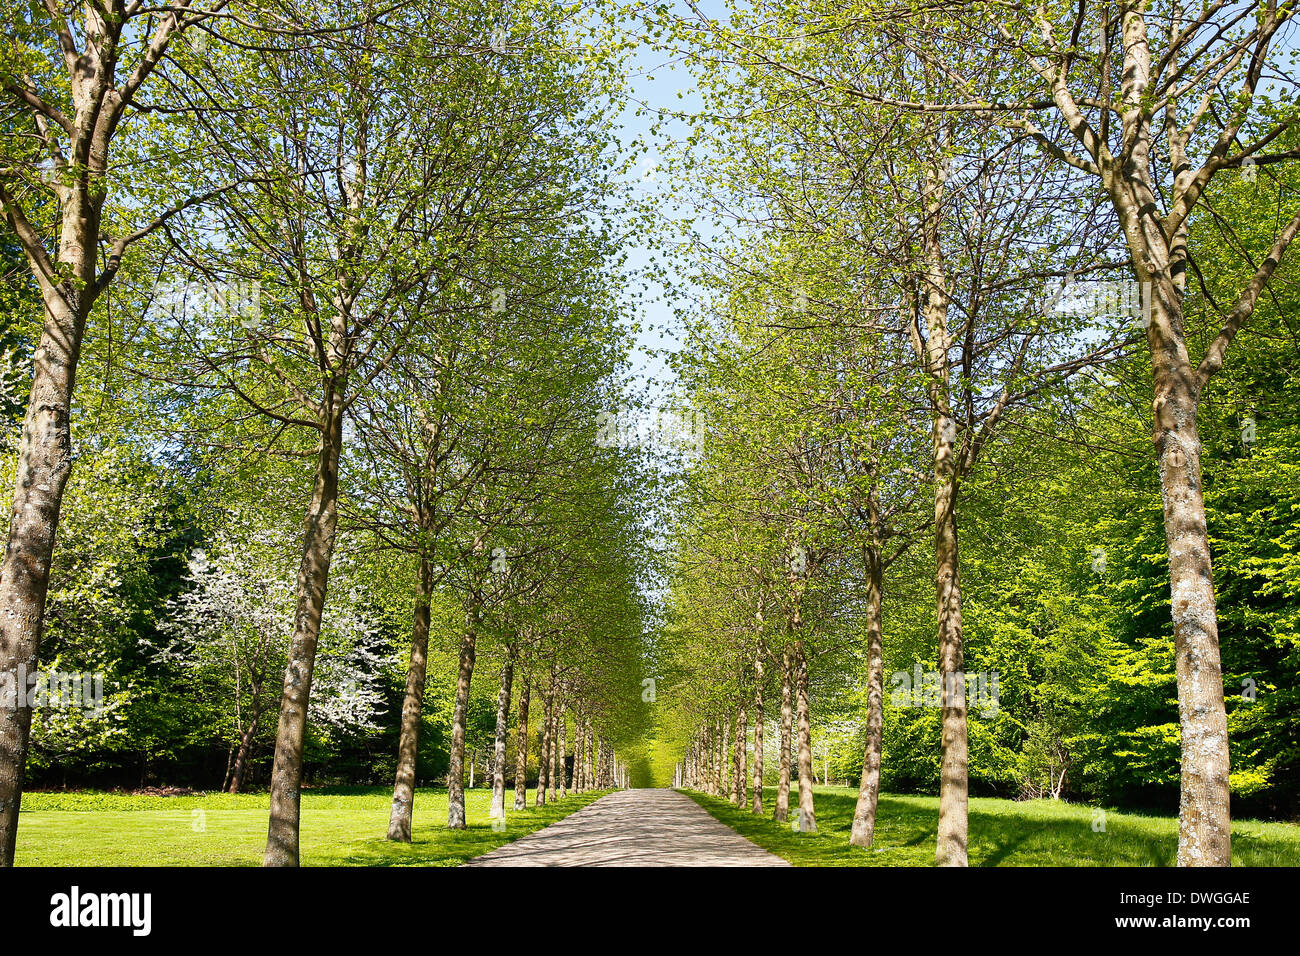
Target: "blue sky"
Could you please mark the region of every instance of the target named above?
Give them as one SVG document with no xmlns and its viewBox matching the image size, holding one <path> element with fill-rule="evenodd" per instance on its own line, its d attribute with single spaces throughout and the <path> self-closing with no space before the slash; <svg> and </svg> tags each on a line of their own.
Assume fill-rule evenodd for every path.
<svg viewBox="0 0 1300 956">
<path fill-rule="evenodd" d="M 664 134 L 674 139 L 684 138 L 688 131 L 685 124 L 671 117 L 676 114 L 696 111 L 701 104 L 690 70 L 644 42 L 628 63 L 628 84 L 631 98 L 621 118 L 626 145 L 640 138 L 652 141 L 651 126 L 659 117 L 667 118 Z M 639 318 L 644 328 L 637 338 L 635 350 L 631 358 L 637 384 L 647 388 L 653 400 L 658 400 L 672 384 L 673 376 L 664 359 L 653 353 L 662 349 L 677 350 L 681 341 L 680 330 L 666 291 L 659 283 L 639 278 L 637 283 L 647 291 L 641 298 L 628 298 L 629 318 Z M 671 178 L 643 162 L 637 166 L 635 192 L 656 202 L 666 217 L 673 218 L 677 213 Z M 630 265 L 634 276 L 649 265 L 651 253 L 646 244 L 635 244 L 630 251 Z M 677 269 L 670 272 L 671 282 L 679 296 L 691 296 L 695 288 L 688 271 Z M 637 25 L 629 22 L 625 29 L 638 31 Z M 645 108 L 646 115 L 636 116 L 637 107 Z M 658 151 L 653 145 L 648 158 L 652 160 Z M 702 230 L 706 235 L 712 232 L 705 223 Z"/>
</svg>

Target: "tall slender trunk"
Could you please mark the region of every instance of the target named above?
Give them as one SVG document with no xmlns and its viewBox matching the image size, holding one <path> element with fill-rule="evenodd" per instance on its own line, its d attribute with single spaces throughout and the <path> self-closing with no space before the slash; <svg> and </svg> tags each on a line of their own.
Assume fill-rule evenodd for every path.
<svg viewBox="0 0 1300 956">
<path fill-rule="evenodd" d="M 476 655 L 477 621 L 477 607 L 467 613 L 466 625 L 460 648 L 457 686 L 453 714 L 449 759 L 448 784 L 448 829 L 466 829 L 466 816 L 464 786 L 464 765 L 468 703 Z"/>
<path fill-rule="evenodd" d="M 698 764 L 699 779 L 697 781 L 698 786 L 694 789 L 707 793 L 712 779 L 712 773 L 708 759 L 710 752 L 710 746 L 707 742 L 712 739 L 708 733 L 708 722 L 706 721 L 699 730 L 699 738 L 698 751 L 695 755 L 695 760 Z"/>
<path fill-rule="evenodd" d="M 228 792 L 229 790 L 234 759 L 237 745 L 231 745 L 228 749 L 228 756 L 221 792 Z M 66 789 L 66 765 L 63 774 L 65 780 L 64 789 Z"/>
<path fill-rule="evenodd" d="M 324 404 L 328 411 L 320 439 L 313 493 L 305 520 L 302 556 L 298 574 L 295 622 L 284 679 L 271 780 L 268 837 L 264 857 L 264 866 L 298 866 L 299 858 L 300 793 L 303 768 L 303 756 L 315 659 L 335 542 L 337 522 L 338 471 L 343 439 L 344 396 L 345 381 L 332 382 Z M 332 341 L 332 349 L 342 349 L 339 342 Z"/>
<path fill-rule="evenodd" d="M 502 667 L 497 706 L 494 746 L 493 792 L 489 816 L 494 819 L 505 817 L 505 785 L 510 704 L 516 648 L 513 644 L 508 648 L 507 657 Z"/>
<path fill-rule="evenodd" d="M 747 748 L 748 728 L 746 707 L 742 696 L 738 714 L 735 744 L 736 748 L 734 798 L 735 805 L 743 808 L 747 802 Z"/>
<path fill-rule="evenodd" d="M 926 213 L 921 231 L 923 264 L 912 307 L 918 308 L 927 333 L 923 341 L 915 323 L 908 323 L 912 345 L 925 375 L 932 420 L 932 457 L 934 484 L 934 527 L 939 661 L 943 691 L 941 726 L 940 813 L 936 844 L 936 862 L 942 866 L 967 866 L 968 790 L 968 749 L 958 543 L 956 508 L 961 474 L 957 444 L 957 423 L 951 407 L 951 360 L 952 334 L 948 324 L 950 301 L 947 264 L 940 234 L 943 217 L 945 174 L 937 161 L 926 170 Z"/>
<path fill-rule="evenodd" d="M 1222 363 L 1223 353 L 1212 346 L 1198 367 L 1191 362 L 1185 340 L 1184 302 L 1188 271 L 1188 219 L 1176 211 L 1200 197 L 1196 166 L 1188 161 L 1186 136 L 1170 136 L 1162 147 L 1173 173 L 1173 183 L 1155 183 L 1149 159 L 1155 151 L 1152 131 L 1142 114 L 1152 76 L 1151 47 L 1145 42 L 1148 26 L 1141 5 L 1124 8 L 1122 88 L 1124 147 L 1122 163 L 1111 159 L 1098 165 L 1126 238 L 1135 272 L 1150 303 L 1146 335 L 1153 376 L 1153 437 L 1161 485 L 1163 516 L 1168 554 L 1181 744 L 1181 761 L 1178 866 L 1231 866 L 1230 760 L 1217 625 L 1217 610 L 1203 497 L 1198 411 L 1202 388 Z M 1232 315 L 1240 323 L 1249 317 L 1257 297 L 1295 236 L 1300 220 L 1294 219 L 1279 235 Z M 1156 214 L 1165 198 L 1172 219 Z"/>
<path fill-rule="evenodd" d="M 1230 768 L 1229 747 L 1217 622 L 1217 609 L 1202 485 L 1202 445 L 1199 437 L 1197 388 L 1182 371 L 1188 368 L 1185 344 L 1180 341 L 1154 347 L 1154 442 L 1158 461 L 1168 555 L 1181 739 L 1181 763 L 1178 866 L 1231 866 Z M 1181 325 L 1181 302 L 1165 302 L 1164 307 L 1179 312 L 1160 321 L 1163 326 Z"/>
<path fill-rule="evenodd" d="M 721 798 L 724 792 L 725 762 L 726 745 L 723 722 L 721 718 L 715 718 L 714 727 L 713 750 L 713 777 L 711 793 L 714 797 Z"/>
<path fill-rule="evenodd" d="M 522 810 L 526 808 L 526 784 L 528 741 L 528 728 L 530 693 L 530 681 L 525 677 L 521 691 L 518 708 L 516 741 L 517 745 L 515 780 L 515 789 L 514 810 Z"/>
<path fill-rule="evenodd" d="M 732 781 L 734 774 L 733 727 L 734 719 L 728 720 L 725 715 L 719 719 L 722 728 L 719 754 L 720 762 L 719 797 L 730 800 L 733 788 Z"/>
<path fill-rule="evenodd" d="M 801 832 L 817 832 L 812 787 L 812 764 L 808 669 L 803 640 L 795 643 L 796 697 L 798 740 L 798 771 L 799 827 Z"/>
<path fill-rule="evenodd" d="M 585 746 L 585 723 L 581 713 L 575 714 L 574 727 L 575 738 L 574 743 L 573 774 L 573 790 L 578 793 L 585 792 L 588 786 L 583 773 L 582 760 L 583 750 Z"/>
<path fill-rule="evenodd" d="M 751 812 L 758 815 L 763 815 L 764 734 L 763 685 L 764 676 L 763 663 L 763 649 L 760 643 L 755 654 L 754 668 L 755 682 L 753 744 L 754 752 Z"/>
<path fill-rule="evenodd" d="M 942 449 L 936 460 L 935 525 L 936 587 L 939 634 L 939 661 L 942 686 L 942 751 L 940 773 L 940 811 L 937 836 L 936 861 L 939 866 L 967 866 L 968 800 L 968 746 L 957 522 L 955 513 L 957 476 L 951 464 L 952 442 L 937 440 Z M 941 420 L 936 418 L 936 432 L 942 425 Z"/>
<path fill-rule="evenodd" d="M 253 739 L 259 726 L 260 714 L 259 710 L 254 706 L 249 725 L 241 736 L 240 742 L 230 774 L 230 779 L 227 792 L 234 794 L 240 792 L 245 774 Z"/>
<path fill-rule="evenodd" d="M 591 754 L 595 743 L 595 738 L 594 727 L 588 718 L 585 734 L 587 751 L 583 754 L 584 766 L 584 777 L 590 789 L 598 789 L 597 785 L 593 775 L 593 762 Z"/>
<path fill-rule="evenodd" d="M 35 371 L 22 432 L 7 544 L 0 572 L 0 866 L 12 866 L 32 715 L 28 702 L 28 678 L 37 672 L 46 598 L 62 498 L 71 469 L 70 415 L 75 373 L 85 321 L 81 308 L 68 308 L 57 295 L 46 293 L 45 326 L 35 358 Z M 6 701 L 10 687 L 15 698 Z"/>
<path fill-rule="evenodd" d="M 942 686 L 942 742 L 940 804 L 936 859 L 939 866 L 967 866 L 968 792 L 968 748 L 958 544 L 954 508 L 955 504 L 954 477 L 937 486 L 935 506 L 936 580 L 939 632 L 939 658 Z"/>
<path fill-rule="evenodd" d="M 34 360 L 34 374 L 21 436 L 7 544 L 0 572 L 0 866 L 13 866 L 19 811 L 33 709 L 27 706 L 29 680 L 37 672 L 46 598 L 62 498 L 72 468 L 70 418 L 76 370 L 89 306 L 75 290 L 44 286 L 45 324 Z M 68 248 L 72 235 L 67 215 L 63 222 L 68 239 L 59 260 L 63 262 L 85 259 L 81 250 Z M 13 701 L 5 700 L 12 687 Z"/>
<path fill-rule="evenodd" d="M 411 650 L 402 708 L 395 785 L 386 839 L 410 843 L 412 836 L 414 787 L 417 769 L 418 741 L 426 679 L 432 583 L 432 571 L 426 555 L 421 554 L 413 615 Z"/>
<path fill-rule="evenodd" d="M 539 770 L 535 806 L 545 805 L 550 784 L 550 752 L 553 745 L 551 738 L 554 697 L 554 682 L 553 677 L 551 683 L 544 695 L 544 706 L 542 726 L 540 730 L 539 753 Z"/>
<path fill-rule="evenodd" d="M 558 740 L 556 768 L 558 775 L 557 792 L 560 799 L 564 799 L 567 794 L 566 778 L 567 772 L 567 728 L 565 715 L 563 707 L 557 707 L 557 718 Z"/>
<path fill-rule="evenodd" d="M 1202 484 L 1202 450 L 1198 421 L 1199 403 L 1204 382 L 1189 356 L 1185 340 L 1183 305 L 1186 277 L 1186 228 L 1173 237 L 1172 249 L 1157 220 L 1150 222 L 1134 196 L 1121 189 L 1112 188 L 1140 281 L 1149 304 L 1147 339 L 1153 374 L 1153 441 L 1161 484 L 1163 519 L 1168 554 L 1181 744 L 1181 758 L 1178 866 L 1231 866 L 1230 759 L 1217 624 L 1217 610 Z"/>
<path fill-rule="evenodd" d="M 549 709 L 550 721 L 548 756 L 548 776 L 547 797 L 548 801 L 554 801 L 557 797 L 558 772 L 557 763 L 559 748 L 560 691 L 553 678 L 552 683 L 552 702 Z"/>
<path fill-rule="evenodd" d="M 79 59 L 69 88 L 75 108 L 76 129 L 68 159 L 77 173 L 59 197 L 61 226 L 55 263 L 45 263 L 67 274 L 57 285 L 32 256 L 45 257 L 44 247 L 20 213 L 11 213 L 9 193 L 3 194 L 6 218 L 27 251 L 42 295 L 44 309 L 42 334 L 33 357 L 33 377 L 21 433 L 7 541 L 0 570 L 0 867 L 13 865 L 32 713 L 27 704 L 28 679 L 37 673 L 49 579 L 63 495 L 72 469 L 71 406 L 86 322 L 105 278 L 97 275 L 100 224 L 105 193 L 103 185 L 112 131 L 117 125 L 103 88 L 112 82 L 112 66 L 95 60 L 89 44 Z M 5 699 L 11 687 L 15 696 L 12 707 Z"/>
<path fill-rule="evenodd" d="M 778 822 L 787 822 L 789 809 L 790 777 L 792 733 L 792 669 L 790 648 L 784 648 L 782 654 L 782 687 L 780 737 L 780 764 L 778 770 L 778 784 L 774 819 Z"/>
<path fill-rule="evenodd" d="M 866 614 L 868 638 L 868 711 L 863 768 L 850 838 L 850 845 L 867 848 L 873 845 L 876 812 L 878 804 L 883 730 L 883 673 L 882 608 L 883 572 L 880 551 L 873 546 L 866 548 L 867 589 Z"/>
<path fill-rule="evenodd" d="M 714 724 L 710 721 L 706 721 L 699 744 L 699 771 L 701 771 L 701 780 L 699 780 L 699 789 L 706 793 L 714 792 Z"/>
</svg>

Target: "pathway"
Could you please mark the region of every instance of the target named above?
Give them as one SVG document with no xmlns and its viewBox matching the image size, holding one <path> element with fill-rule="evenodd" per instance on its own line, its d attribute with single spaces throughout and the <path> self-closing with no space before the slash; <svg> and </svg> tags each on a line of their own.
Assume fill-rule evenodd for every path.
<svg viewBox="0 0 1300 956">
<path fill-rule="evenodd" d="M 547 827 L 468 862 L 466 866 L 789 866 L 786 861 L 757 846 L 711 816 L 689 797 L 668 789 L 635 789 L 613 793 Z"/>
</svg>

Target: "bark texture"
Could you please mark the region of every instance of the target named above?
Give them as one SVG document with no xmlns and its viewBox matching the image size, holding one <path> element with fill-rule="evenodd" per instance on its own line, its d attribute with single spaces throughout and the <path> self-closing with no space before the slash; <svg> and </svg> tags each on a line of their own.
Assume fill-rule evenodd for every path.
<svg viewBox="0 0 1300 956">
<path fill-rule="evenodd" d="M 477 616 L 475 612 L 470 612 L 459 652 L 458 676 L 453 714 L 449 759 L 448 784 L 448 829 L 466 829 L 464 785 L 466 727 L 468 703 L 476 656 Z"/>
<path fill-rule="evenodd" d="M 866 608 L 868 639 L 868 709 L 865 748 L 860 786 L 851 830 L 850 845 L 869 849 L 873 843 L 876 812 L 878 804 L 883 730 L 883 674 L 882 607 L 883 575 L 880 552 L 873 547 L 868 549 L 866 565 L 868 581 Z"/>
<path fill-rule="evenodd" d="M 402 842 L 411 842 L 414 788 L 417 768 L 418 740 L 427 670 L 432 572 L 427 557 L 420 556 L 418 586 L 413 615 L 411 651 L 402 709 L 396 776 L 387 839 Z"/>
<path fill-rule="evenodd" d="M 808 684 L 808 667 L 803 641 L 797 641 L 794 648 L 794 664 L 796 672 L 796 702 L 798 725 L 798 774 L 799 826 L 800 832 L 817 832 L 812 786 L 813 778 L 810 714 Z"/>
<path fill-rule="evenodd" d="M 526 787 L 528 740 L 528 729 L 530 694 L 530 682 L 525 677 L 520 693 L 517 720 L 515 787 L 514 810 L 522 810 L 526 808 Z"/>
<path fill-rule="evenodd" d="M 502 667 L 498 696 L 494 741 L 492 795 L 489 816 L 494 819 L 505 817 L 505 797 L 507 750 L 509 726 L 510 701 L 512 690 L 515 652 L 512 646 Z"/>
<path fill-rule="evenodd" d="M 314 487 L 305 522 L 303 552 L 297 579 L 297 610 L 283 686 L 270 791 L 270 809 L 267 844 L 264 857 L 264 866 L 298 866 L 299 856 L 300 793 L 303 755 L 315 658 L 335 542 L 337 521 L 338 469 L 343 440 L 344 386 L 338 381 L 324 403 L 329 413 L 321 433 Z"/>
<path fill-rule="evenodd" d="M 758 815 L 763 815 L 764 732 L 763 689 L 763 652 L 760 646 L 755 656 L 754 666 L 755 680 L 754 713 L 753 746 L 754 752 L 751 812 Z"/>
<path fill-rule="evenodd" d="M 793 713 L 792 700 L 791 673 L 792 669 L 790 652 L 788 648 L 782 653 L 782 687 L 780 741 L 780 764 L 778 770 L 778 783 L 774 819 L 778 822 L 787 822 L 789 813 L 790 775 Z"/>
</svg>

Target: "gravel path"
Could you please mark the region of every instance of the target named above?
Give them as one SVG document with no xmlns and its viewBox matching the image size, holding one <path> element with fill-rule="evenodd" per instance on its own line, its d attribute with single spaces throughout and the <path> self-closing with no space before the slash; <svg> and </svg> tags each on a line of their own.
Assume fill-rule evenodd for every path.
<svg viewBox="0 0 1300 956">
<path fill-rule="evenodd" d="M 789 866 L 786 861 L 757 846 L 711 816 L 690 798 L 668 789 L 637 789 L 613 793 L 545 828 L 468 862 L 466 866 Z"/>
</svg>

